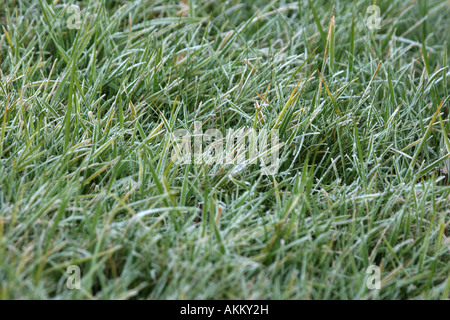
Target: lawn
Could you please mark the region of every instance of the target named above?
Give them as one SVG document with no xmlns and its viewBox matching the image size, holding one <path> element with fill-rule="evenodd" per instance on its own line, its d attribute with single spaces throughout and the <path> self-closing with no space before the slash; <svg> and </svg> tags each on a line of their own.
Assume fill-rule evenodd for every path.
<svg viewBox="0 0 450 320">
<path fill-rule="evenodd" d="M 8 0 L 0 2 L 0 299 L 450 299 L 450 68 L 450 0 L 378 0 L 221 1 L 199 0 L 160 1 L 90 0 Z M 203 160 L 208 149 L 213 161 Z M 259 139 L 254 150 L 251 137 Z"/>
</svg>

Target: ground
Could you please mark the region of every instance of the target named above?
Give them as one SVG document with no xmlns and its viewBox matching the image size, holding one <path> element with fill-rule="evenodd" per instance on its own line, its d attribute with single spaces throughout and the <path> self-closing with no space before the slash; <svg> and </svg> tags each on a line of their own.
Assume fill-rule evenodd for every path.
<svg viewBox="0 0 450 320">
<path fill-rule="evenodd" d="M 206 0 L 158 1 L 107 1 L 9 0 L 0 4 L 0 299 L 449 299 L 450 284 L 449 83 L 450 2 L 442 0 L 355 1 L 210 1 Z M 261 152 L 251 163 L 196 162 L 194 156 L 183 162 L 176 161 L 174 133 L 182 129 L 196 137 L 194 123 L 200 123 L 203 130 L 216 129 L 225 137 L 228 130 L 247 130 L 279 137 L 275 148 L 268 148 L 265 156 L 278 154 L 279 166 L 267 173 Z"/>
</svg>

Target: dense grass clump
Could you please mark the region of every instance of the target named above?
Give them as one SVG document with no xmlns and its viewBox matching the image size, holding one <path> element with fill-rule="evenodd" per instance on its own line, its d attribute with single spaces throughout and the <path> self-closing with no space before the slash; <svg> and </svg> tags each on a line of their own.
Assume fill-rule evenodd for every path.
<svg viewBox="0 0 450 320">
<path fill-rule="evenodd" d="M 358 0 L 240 1 L 179 0 L 175 1 L 6 0 L 0 3 L 0 299 L 67 299 L 180 299 L 449 299 L 450 284 L 450 168 L 449 79 L 450 5 L 448 0 L 379 0 L 381 24 L 379 29 L 367 28 L 369 1 Z M 259 162 L 249 165 L 179 164 L 171 161 L 173 146 L 169 134 L 181 128 L 192 132 L 197 121 L 206 129 L 219 129 L 224 137 L 228 129 L 251 128 L 273 134 L 278 130 L 280 167 L 274 175 L 264 175 Z M 68 290 L 66 269 L 73 264 L 81 269 L 81 290 Z M 381 269 L 381 290 L 369 290 L 367 268 L 373 264 Z M 80 6 L 81 29 L 68 29 L 69 5 Z"/>
</svg>

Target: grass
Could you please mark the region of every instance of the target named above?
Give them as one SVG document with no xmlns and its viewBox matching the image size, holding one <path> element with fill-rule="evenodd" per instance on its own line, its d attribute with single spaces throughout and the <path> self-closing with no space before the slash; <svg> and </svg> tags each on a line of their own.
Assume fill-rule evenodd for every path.
<svg viewBox="0 0 450 320">
<path fill-rule="evenodd" d="M 0 2 L 0 290 L 0 299 L 449 299 L 450 284 L 449 83 L 450 2 L 442 0 L 418 1 L 376 1 L 381 13 L 381 29 L 370 30 L 366 25 L 368 1 L 193 1 L 81 1 L 13 0 Z M 281 166 L 275 175 L 264 176 L 258 163 L 236 169 L 235 165 L 172 164 L 170 133 L 178 129 L 193 130 L 194 121 L 202 121 L 203 129 L 214 128 L 223 131 L 245 127 L 272 132 L 279 130 Z M 381 290 L 368 290 L 366 269 L 373 264 L 381 269 Z M 81 29 L 67 28 L 68 4 L 81 5 Z M 80 266 L 81 290 L 69 290 L 66 285 L 69 265 Z"/>
</svg>

